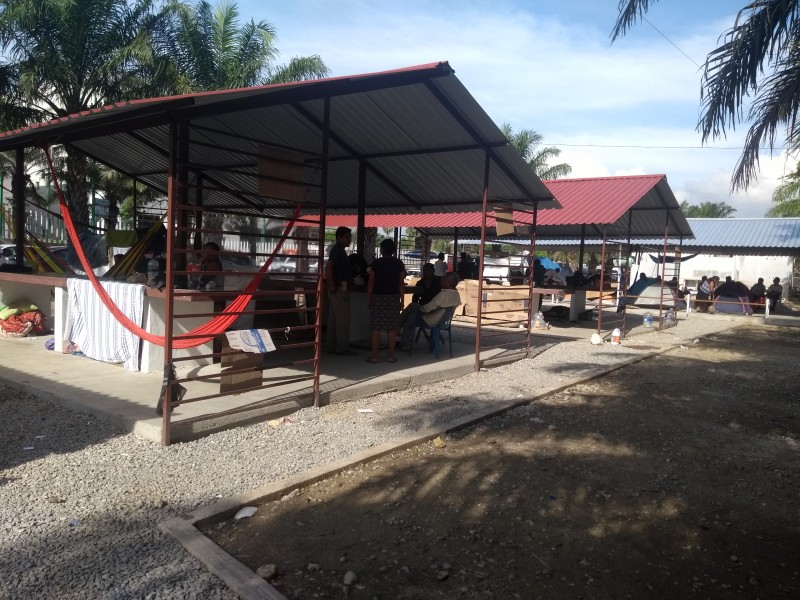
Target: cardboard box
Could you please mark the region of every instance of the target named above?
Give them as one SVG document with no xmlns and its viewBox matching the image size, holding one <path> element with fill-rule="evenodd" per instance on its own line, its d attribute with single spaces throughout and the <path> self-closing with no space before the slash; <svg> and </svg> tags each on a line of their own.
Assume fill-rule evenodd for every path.
<svg viewBox="0 0 800 600">
<path fill-rule="evenodd" d="M 251 353 L 264 353 L 274 351 L 276 348 L 267 329 L 244 329 L 226 332 L 226 337 L 230 348 Z"/>
<path fill-rule="evenodd" d="M 230 393 L 260 387 L 263 379 L 263 354 L 276 349 L 268 331 L 252 329 L 250 330 L 238 330 L 226 332 L 226 337 L 223 342 L 221 362 L 220 393 Z"/>
</svg>

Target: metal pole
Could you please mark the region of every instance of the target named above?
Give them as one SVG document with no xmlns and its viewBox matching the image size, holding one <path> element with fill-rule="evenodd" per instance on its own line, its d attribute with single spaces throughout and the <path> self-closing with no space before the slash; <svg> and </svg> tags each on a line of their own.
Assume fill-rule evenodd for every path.
<svg viewBox="0 0 800 600">
<path fill-rule="evenodd" d="M 664 290 L 666 271 L 666 258 L 668 234 L 668 229 L 669 225 L 668 222 L 665 224 L 663 245 L 661 260 L 661 283 L 660 290 L 659 313 L 659 327 L 663 329 L 663 323 L 662 319 L 663 313 L 663 306 Z"/>
<path fill-rule="evenodd" d="M 483 189 L 482 204 L 481 241 L 479 252 L 478 284 L 477 297 L 478 307 L 476 323 L 474 372 L 480 371 L 480 361 L 481 333 L 483 302 L 483 282 L 482 271 L 484 267 L 484 251 L 486 232 L 486 227 L 488 200 L 488 195 L 489 179 L 491 163 L 491 155 L 487 149 L 485 152 L 485 168 Z"/>
<path fill-rule="evenodd" d="M 319 388 L 322 336 L 323 302 L 323 295 L 325 291 L 323 284 L 325 271 L 323 267 L 325 258 L 324 252 L 325 248 L 325 226 L 327 205 L 328 173 L 330 131 L 331 99 L 327 96 L 324 100 L 324 109 L 322 139 L 322 165 L 320 195 L 320 212 L 318 242 L 318 270 L 316 319 L 314 361 L 313 394 L 313 407 L 319 407 L 320 401 L 320 392 Z"/>
<path fill-rule="evenodd" d="M 357 220 L 357 229 L 356 252 L 363 257 L 365 250 L 365 223 L 366 201 L 366 190 L 367 168 L 366 162 L 362 160 L 359 164 L 358 195 Z"/>
<path fill-rule="evenodd" d="M 24 233 L 26 229 L 25 196 L 25 185 L 24 148 L 17 148 L 16 155 L 15 172 L 12 184 L 15 212 L 14 216 L 16 225 L 15 239 L 17 260 L 17 265 L 20 271 L 24 264 Z"/>
<path fill-rule="evenodd" d="M 137 222 L 137 182 L 136 178 L 133 178 L 133 186 L 132 205 L 133 203 L 132 212 L 132 225 L 134 230 L 136 230 Z"/>
<path fill-rule="evenodd" d="M 598 306 L 597 333 L 600 334 L 602 326 L 602 303 L 605 279 L 605 268 L 606 246 L 606 236 L 605 225 L 603 228 L 603 238 L 601 254 L 601 266 L 599 286 Z"/>
<path fill-rule="evenodd" d="M 530 348 L 532 316 L 534 308 L 533 305 L 533 291 L 534 287 L 533 268 L 533 261 L 535 260 L 536 244 L 536 231 L 538 215 L 538 200 L 534 202 L 534 207 L 531 232 L 531 248 L 529 257 L 530 263 L 527 267 L 523 267 L 523 276 L 526 269 L 528 273 L 529 296 L 526 329 L 526 356 L 529 355 Z M 538 312 L 539 308 L 537 303 L 536 311 Z"/>
<path fill-rule="evenodd" d="M 4 173 L 0 172 L 0 240 L 4 238 L 4 211 L 2 210 L 4 207 Z"/>
<path fill-rule="evenodd" d="M 172 257 L 175 246 L 174 234 L 177 222 L 176 205 L 180 192 L 178 188 L 178 168 L 179 138 L 178 133 L 179 127 L 176 122 L 170 121 L 170 142 L 168 162 L 168 199 L 166 243 L 167 251 L 165 309 L 165 335 L 164 358 L 165 380 L 164 390 L 165 396 L 162 402 L 162 446 L 168 446 L 170 442 L 171 401 L 172 385 L 168 369 L 171 369 L 172 359 L 174 300 L 174 269 Z"/>
</svg>

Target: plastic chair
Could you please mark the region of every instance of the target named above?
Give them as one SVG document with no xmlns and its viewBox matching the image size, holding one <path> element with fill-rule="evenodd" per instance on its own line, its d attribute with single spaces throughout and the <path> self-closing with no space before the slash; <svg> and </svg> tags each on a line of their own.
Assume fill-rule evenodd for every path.
<svg viewBox="0 0 800 600">
<path fill-rule="evenodd" d="M 430 327 L 424 320 L 421 314 L 418 315 L 414 331 L 411 338 L 415 343 L 419 332 L 425 332 L 428 338 L 430 348 L 434 353 L 436 359 L 440 358 L 440 333 L 447 332 L 450 357 L 452 357 L 452 349 L 451 322 L 456 310 L 457 306 L 453 306 L 446 309 L 438 324 Z M 409 350 L 409 356 L 412 352 L 414 344 L 413 341 Z"/>
</svg>

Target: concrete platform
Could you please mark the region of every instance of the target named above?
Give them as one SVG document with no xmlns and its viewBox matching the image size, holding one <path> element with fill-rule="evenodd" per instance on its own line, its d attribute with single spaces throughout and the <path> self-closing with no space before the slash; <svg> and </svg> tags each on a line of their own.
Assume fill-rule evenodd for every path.
<svg viewBox="0 0 800 600">
<path fill-rule="evenodd" d="M 122 429 L 157 442 L 161 441 L 161 418 L 154 411 L 161 392 L 162 376 L 156 373 L 137 373 L 126 371 L 120 366 L 95 361 L 85 357 L 57 353 L 43 348 L 48 335 L 34 338 L 0 338 L 0 382 L 38 396 L 53 399 L 68 407 L 89 413 Z M 446 345 L 438 362 L 428 351 L 425 343 L 419 343 L 413 355 L 398 352 L 398 363 L 366 363 L 368 352 L 361 351 L 355 356 L 323 355 L 320 365 L 320 404 L 325 404 L 356 399 L 418 385 L 456 378 L 474 371 L 474 341 L 462 344 L 455 339 L 474 340 L 474 330 L 468 327 L 460 336 L 454 335 L 452 359 Z M 287 380 L 291 382 L 252 392 L 181 404 L 172 413 L 171 441 L 187 441 L 223 429 L 276 418 L 313 404 L 312 365 L 299 367 L 264 369 L 263 383 Z M 497 348 L 481 352 L 481 360 L 493 364 L 520 359 L 524 353 Z M 217 393 L 219 389 L 218 379 L 208 381 L 194 381 L 185 384 L 188 389 L 187 398 Z M 216 374 L 219 370 L 216 365 L 193 370 L 192 375 Z M 178 376 L 186 375 L 187 371 L 179 371 Z"/>
</svg>

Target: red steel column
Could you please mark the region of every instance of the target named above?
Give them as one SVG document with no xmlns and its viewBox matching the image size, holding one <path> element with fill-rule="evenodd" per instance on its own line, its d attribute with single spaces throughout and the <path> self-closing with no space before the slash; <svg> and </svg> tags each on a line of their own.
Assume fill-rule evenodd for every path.
<svg viewBox="0 0 800 600">
<path fill-rule="evenodd" d="M 481 326 L 482 320 L 483 294 L 483 280 L 482 273 L 484 266 L 484 249 L 485 245 L 488 198 L 489 176 L 490 172 L 491 158 L 490 152 L 486 149 L 485 154 L 485 169 L 482 202 L 482 213 L 481 240 L 479 253 L 478 284 L 477 298 L 478 306 L 476 325 L 476 345 L 474 365 L 474 371 L 480 371 Z"/>
<path fill-rule="evenodd" d="M 331 100 L 327 96 L 324 100 L 324 107 L 322 147 L 322 165 L 320 195 L 320 209 L 318 244 L 317 314 L 315 335 L 313 394 L 313 407 L 319 407 L 319 386 L 322 337 L 322 328 L 325 287 L 323 284 L 325 271 L 323 267 L 325 258 L 325 229 L 327 205 L 328 173 L 329 146 L 330 136 L 330 118 Z"/>
</svg>

